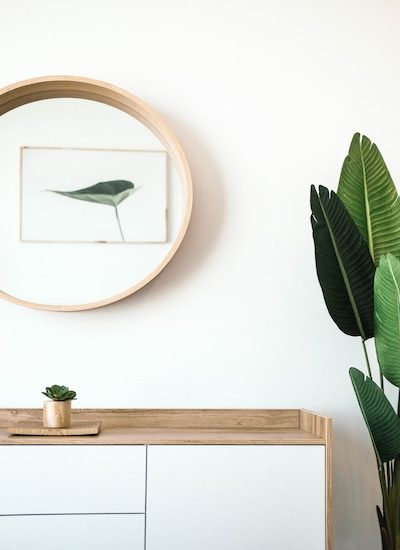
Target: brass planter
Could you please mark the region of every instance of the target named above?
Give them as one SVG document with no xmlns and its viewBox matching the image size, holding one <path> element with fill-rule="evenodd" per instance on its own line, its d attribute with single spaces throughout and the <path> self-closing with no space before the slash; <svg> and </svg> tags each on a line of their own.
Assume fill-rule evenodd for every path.
<svg viewBox="0 0 400 550">
<path fill-rule="evenodd" d="M 71 399 L 66 401 L 45 401 L 43 404 L 43 423 L 44 427 L 49 428 L 69 428 L 71 425 Z"/>
</svg>

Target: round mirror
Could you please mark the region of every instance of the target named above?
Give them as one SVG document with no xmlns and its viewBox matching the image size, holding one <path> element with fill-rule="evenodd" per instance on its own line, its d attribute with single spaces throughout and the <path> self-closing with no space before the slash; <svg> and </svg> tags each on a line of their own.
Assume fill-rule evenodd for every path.
<svg viewBox="0 0 400 550">
<path fill-rule="evenodd" d="M 68 311 L 97 308 L 119 300 L 137 291 L 155 277 L 173 257 L 185 234 L 191 213 L 192 191 L 190 171 L 183 150 L 166 124 L 152 109 L 130 94 L 113 86 L 93 80 L 68 77 L 49 77 L 19 83 L 0 91 L 0 230 L 0 296 L 20 304 L 41 309 Z"/>
</svg>

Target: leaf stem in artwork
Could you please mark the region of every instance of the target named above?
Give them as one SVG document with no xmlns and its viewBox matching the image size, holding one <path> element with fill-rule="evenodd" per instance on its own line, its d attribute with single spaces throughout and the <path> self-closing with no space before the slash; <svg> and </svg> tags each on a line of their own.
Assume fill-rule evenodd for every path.
<svg viewBox="0 0 400 550">
<path fill-rule="evenodd" d="M 125 241 L 125 240 L 121 225 L 118 212 L 118 208 L 119 207 L 115 206 L 115 212 L 119 228 L 119 230 L 121 235 L 122 241 L 126 242 Z"/>
</svg>

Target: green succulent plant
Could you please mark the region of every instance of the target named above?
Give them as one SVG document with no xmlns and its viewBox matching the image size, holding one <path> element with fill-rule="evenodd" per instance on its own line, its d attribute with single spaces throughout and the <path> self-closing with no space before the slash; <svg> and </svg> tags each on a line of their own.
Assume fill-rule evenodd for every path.
<svg viewBox="0 0 400 550">
<path fill-rule="evenodd" d="M 46 396 L 50 399 L 54 401 L 65 401 L 72 400 L 76 398 L 76 392 L 71 390 L 65 386 L 54 385 L 50 387 L 46 387 L 46 391 L 41 393 Z"/>
</svg>

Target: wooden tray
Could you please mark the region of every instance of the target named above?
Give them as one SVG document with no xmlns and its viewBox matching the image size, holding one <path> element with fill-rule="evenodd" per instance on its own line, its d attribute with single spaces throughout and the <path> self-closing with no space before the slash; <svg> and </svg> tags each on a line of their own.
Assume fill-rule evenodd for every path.
<svg viewBox="0 0 400 550">
<path fill-rule="evenodd" d="M 101 421 L 94 422 L 74 421 L 70 428 L 45 428 L 41 422 L 21 421 L 15 425 L 7 428 L 7 432 L 13 435 L 48 436 L 73 436 L 96 435 L 99 433 L 101 425 Z"/>
</svg>

